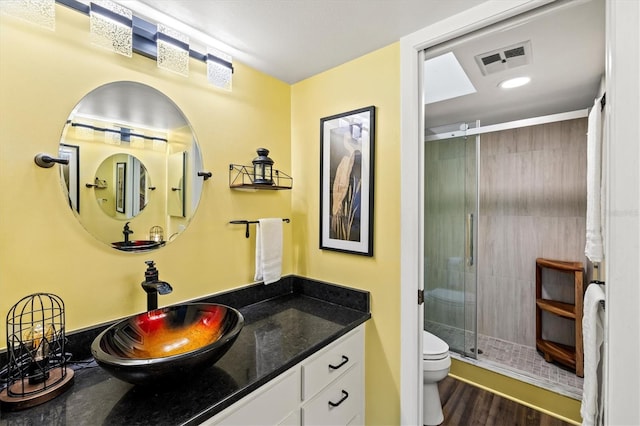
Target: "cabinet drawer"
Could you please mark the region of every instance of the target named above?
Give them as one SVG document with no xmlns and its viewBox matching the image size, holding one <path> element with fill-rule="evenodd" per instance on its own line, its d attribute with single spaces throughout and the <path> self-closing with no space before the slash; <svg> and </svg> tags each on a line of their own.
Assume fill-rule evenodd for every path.
<svg viewBox="0 0 640 426">
<path fill-rule="evenodd" d="M 353 366 L 337 380 L 329 385 L 325 389 L 303 406 L 302 411 L 302 426 L 317 425 L 332 425 L 330 426 L 346 425 L 359 414 L 360 414 L 363 408 L 363 376 L 361 365 Z"/>
<path fill-rule="evenodd" d="M 263 425 L 268 425 L 272 426 L 281 423 L 288 424 L 287 422 L 292 420 L 289 416 L 293 411 L 297 411 L 300 403 L 298 390 L 300 385 L 298 368 L 293 368 L 273 380 L 206 422 L 201 425 L 250 425 L 254 426 Z"/>
<path fill-rule="evenodd" d="M 303 363 L 302 368 L 302 400 L 304 401 L 311 398 L 324 387 L 333 380 L 339 377 L 352 366 L 358 363 L 363 363 L 363 352 L 364 348 L 363 339 L 363 330 L 359 328 L 341 339 L 335 346 L 331 346 L 321 353 L 323 354 Z"/>
</svg>

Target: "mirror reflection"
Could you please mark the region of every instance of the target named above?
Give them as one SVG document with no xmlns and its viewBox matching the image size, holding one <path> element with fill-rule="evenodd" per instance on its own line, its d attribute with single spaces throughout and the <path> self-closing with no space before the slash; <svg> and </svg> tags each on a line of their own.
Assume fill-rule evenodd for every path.
<svg viewBox="0 0 640 426">
<path fill-rule="evenodd" d="M 94 193 L 97 203 L 105 214 L 117 220 L 128 220 L 140 214 L 148 203 L 151 193 L 156 188 L 151 185 L 146 168 L 135 156 L 123 153 L 112 155 L 106 158 L 97 169 L 94 182 L 86 185 L 95 189 Z"/>
<path fill-rule="evenodd" d="M 61 183 L 70 207 L 84 228 L 99 240 L 117 249 L 131 252 L 155 249 L 165 245 L 186 229 L 198 206 L 203 180 L 197 173 L 203 169 L 200 150 L 190 124 L 177 106 L 166 96 L 152 87 L 137 82 L 113 82 L 97 88 L 85 96 L 72 111 L 64 127 L 59 148 L 60 157 L 69 159 L 69 164 L 61 167 Z M 162 229 L 163 239 L 158 241 L 158 229 Z"/>
</svg>

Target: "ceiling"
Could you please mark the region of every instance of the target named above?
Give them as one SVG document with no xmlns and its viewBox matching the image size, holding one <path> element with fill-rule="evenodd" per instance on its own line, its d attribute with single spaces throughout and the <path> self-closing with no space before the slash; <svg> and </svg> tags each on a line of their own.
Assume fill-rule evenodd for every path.
<svg viewBox="0 0 640 426">
<path fill-rule="evenodd" d="M 443 19 L 479 4 L 486 0 L 210 0 L 119 0 L 122 4 L 132 9 L 136 15 L 143 17 L 137 5 L 141 3 L 170 16 L 208 35 L 226 45 L 222 50 L 236 60 L 290 84 L 297 82 L 398 41 L 402 37 Z"/>
<path fill-rule="evenodd" d="M 427 58 L 452 51 L 477 90 L 475 93 L 427 105 L 425 109 L 427 133 L 439 133 L 446 130 L 440 126 L 456 123 L 480 121 L 481 126 L 540 116 L 584 109 L 593 105 L 604 72 L 605 48 L 605 0 L 571 0 L 549 13 L 534 13 L 516 20 L 504 23 L 498 28 L 465 37 L 427 51 Z M 531 51 L 528 64 L 484 76 L 474 57 L 477 55 L 530 40 Z M 531 84 L 517 88 L 506 90 L 498 87 L 499 83 L 509 78 L 525 75 L 531 77 Z M 429 91 L 430 76 L 425 76 L 425 90 Z"/>
<path fill-rule="evenodd" d="M 152 8 L 196 29 L 225 45 L 224 52 L 232 55 L 233 59 L 288 83 L 292 84 L 398 41 L 402 37 L 483 2 L 483 0 L 181 0 L 120 0 L 123 4 L 132 9 L 137 16 L 150 18 L 140 10 Z M 453 51 L 478 92 L 426 106 L 427 127 L 431 129 L 453 123 L 480 121 L 484 125 L 587 108 L 593 104 L 604 70 L 604 0 L 558 0 L 552 5 L 560 5 L 550 13 L 531 13 L 516 22 L 499 23 L 497 27 L 464 37 L 427 51 L 427 57 Z M 530 64 L 486 76 L 482 75 L 474 59 L 476 55 L 523 41 L 531 41 Z M 527 73 L 533 80 L 529 85 L 509 91 L 497 88 L 498 83 L 509 77 Z"/>
</svg>

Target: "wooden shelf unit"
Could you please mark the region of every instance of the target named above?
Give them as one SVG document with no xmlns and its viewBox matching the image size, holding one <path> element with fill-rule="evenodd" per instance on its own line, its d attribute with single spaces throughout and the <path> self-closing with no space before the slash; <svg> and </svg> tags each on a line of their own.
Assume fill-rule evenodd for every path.
<svg viewBox="0 0 640 426">
<path fill-rule="evenodd" d="M 583 279 L 584 275 L 583 264 L 579 262 L 564 261 L 536 258 L 536 347 L 543 353 L 546 362 L 556 361 L 575 369 L 576 375 L 580 377 L 584 377 L 584 363 L 582 329 L 583 303 L 584 292 Z M 574 278 L 574 304 L 542 298 L 542 268 L 552 269 L 572 274 Z M 570 346 L 542 339 L 542 310 L 574 321 L 575 331 L 575 346 Z"/>
</svg>

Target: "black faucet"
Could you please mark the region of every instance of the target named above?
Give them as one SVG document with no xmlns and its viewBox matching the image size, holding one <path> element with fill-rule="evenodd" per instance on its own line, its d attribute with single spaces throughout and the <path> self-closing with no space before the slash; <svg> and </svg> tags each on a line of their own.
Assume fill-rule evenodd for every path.
<svg viewBox="0 0 640 426">
<path fill-rule="evenodd" d="M 158 293 L 162 295 L 168 294 L 172 292 L 172 288 L 169 283 L 159 280 L 159 273 L 155 265 L 154 261 L 149 260 L 144 262 L 147 264 L 147 269 L 145 272 L 145 280 L 140 284 L 147 294 L 147 311 L 149 311 L 157 309 L 158 305 L 157 297 Z"/>
<path fill-rule="evenodd" d="M 125 245 L 128 245 L 129 243 L 129 235 L 135 232 L 129 228 L 129 223 L 131 222 L 126 222 L 123 229 L 124 241 Z"/>
</svg>

